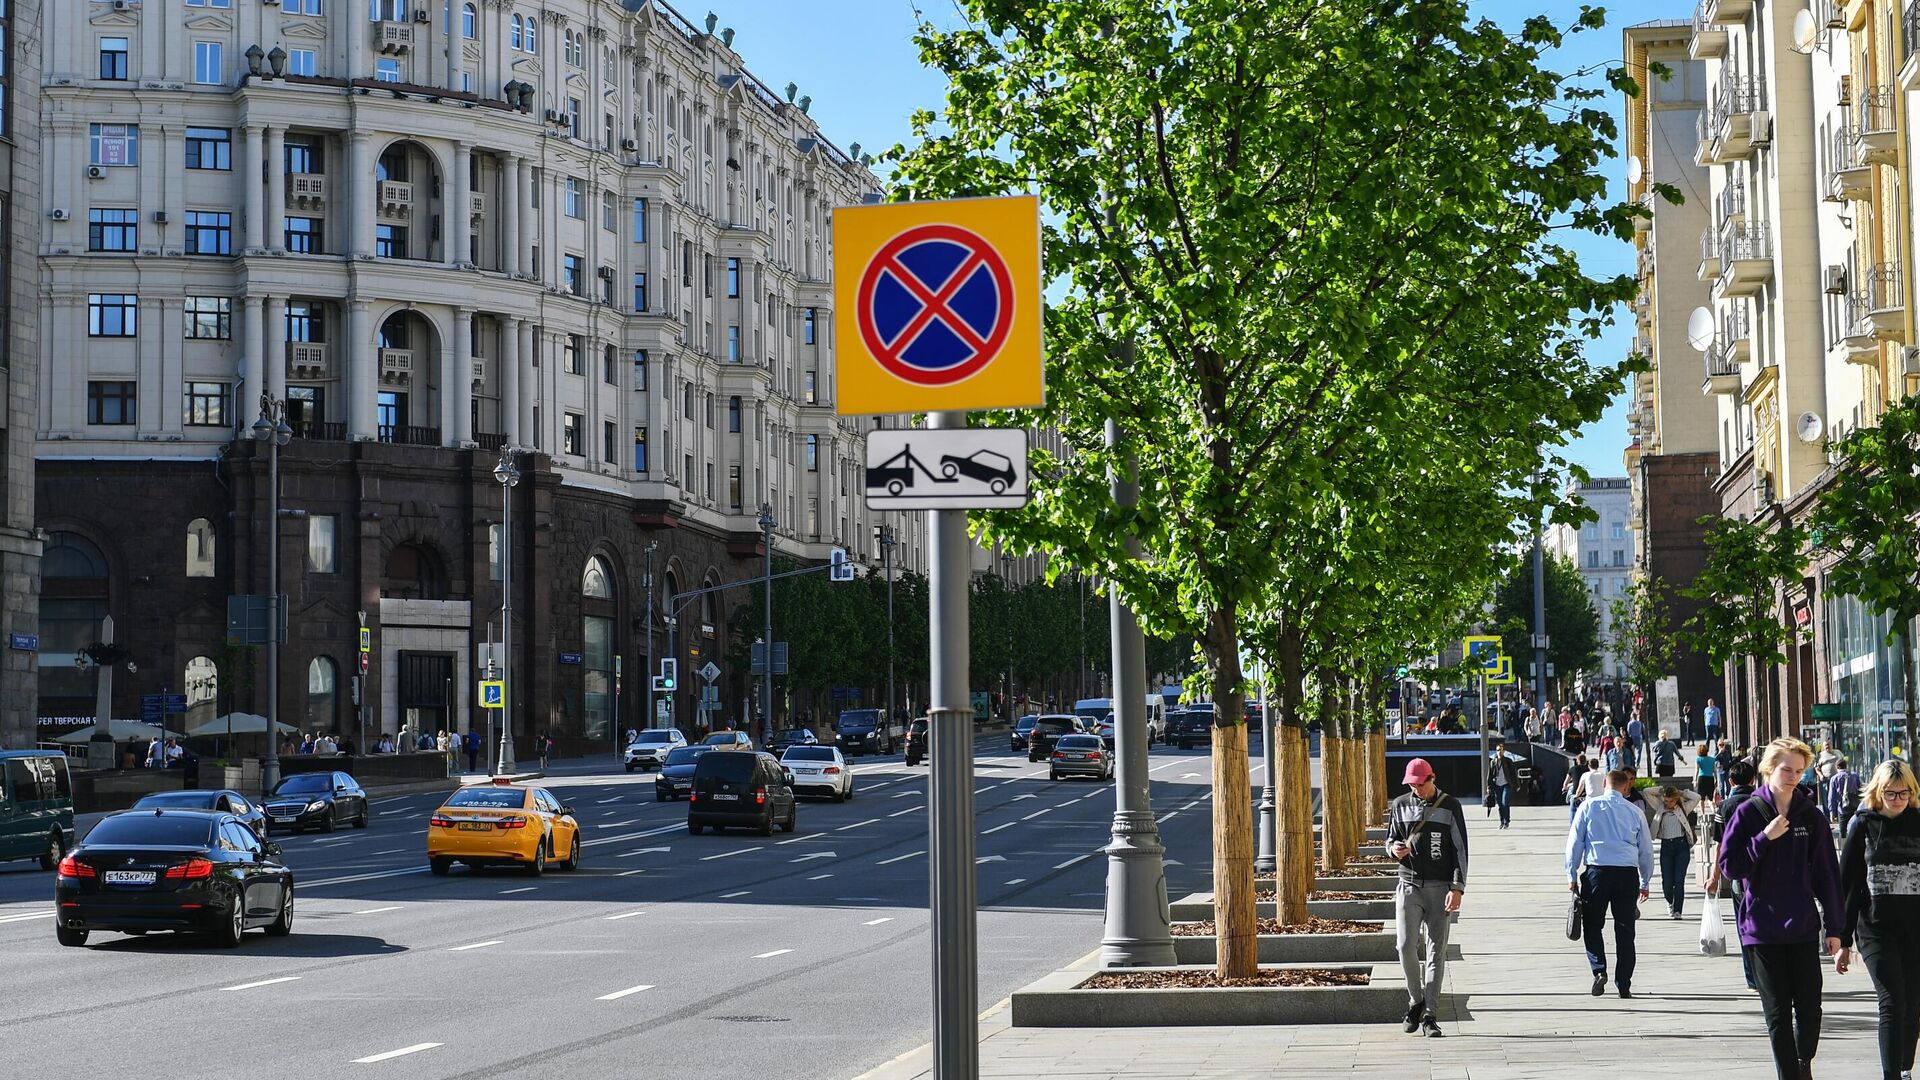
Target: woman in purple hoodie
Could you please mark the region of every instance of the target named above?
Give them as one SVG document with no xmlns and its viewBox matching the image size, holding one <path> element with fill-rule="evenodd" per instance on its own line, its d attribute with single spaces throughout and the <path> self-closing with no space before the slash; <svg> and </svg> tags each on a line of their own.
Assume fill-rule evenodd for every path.
<svg viewBox="0 0 1920 1080">
<path fill-rule="evenodd" d="M 1750 949 L 1779 1080 L 1809 1080 L 1821 1026 L 1822 946 L 1828 955 L 1839 953 L 1843 919 L 1838 863 L 1825 814 L 1796 790 L 1813 757 L 1809 746 L 1788 736 L 1767 745 L 1758 766 L 1764 785 L 1737 808 L 1725 831 L 1720 856 L 1721 873 L 1744 884 L 1747 900 L 1739 909 L 1738 930 L 1742 945 Z"/>
</svg>

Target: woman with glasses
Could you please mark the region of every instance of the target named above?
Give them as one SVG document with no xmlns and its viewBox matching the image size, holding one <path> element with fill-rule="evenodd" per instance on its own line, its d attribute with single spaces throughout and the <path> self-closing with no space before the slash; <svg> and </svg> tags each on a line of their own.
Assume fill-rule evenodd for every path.
<svg viewBox="0 0 1920 1080">
<path fill-rule="evenodd" d="M 1910 1080 L 1920 1033 L 1920 935 L 1914 928 L 1920 924 L 1920 812 L 1915 812 L 1916 778 L 1912 768 L 1900 760 L 1888 760 L 1877 767 L 1862 792 L 1863 808 L 1853 817 L 1841 858 L 1841 876 L 1844 901 L 1843 946 L 1835 968 L 1842 975 L 1849 969 L 1856 933 L 1860 953 L 1878 996 L 1878 1031 L 1883 1080 Z"/>
</svg>

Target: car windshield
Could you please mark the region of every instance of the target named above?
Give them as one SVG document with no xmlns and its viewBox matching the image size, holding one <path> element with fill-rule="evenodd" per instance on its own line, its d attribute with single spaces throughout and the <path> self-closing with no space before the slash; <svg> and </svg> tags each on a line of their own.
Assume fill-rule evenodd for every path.
<svg viewBox="0 0 1920 1080">
<path fill-rule="evenodd" d="M 215 818 L 204 815 L 169 816 L 128 813 L 105 819 L 87 834 L 84 841 L 87 846 L 128 845 L 138 846 L 208 847 Z"/>
<path fill-rule="evenodd" d="M 860 711 L 843 713 L 838 719 L 838 729 L 843 732 L 858 730 L 871 730 L 877 725 L 879 715 L 877 710 L 864 710 Z"/>
<path fill-rule="evenodd" d="M 740 735 L 734 732 L 720 732 L 709 735 L 704 741 L 706 746 L 714 746 L 731 745 L 739 741 Z"/>
<path fill-rule="evenodd" d="M 1111 718 L 1113 710 L 1109 708 L 1088 708 L 1076 709 L 1076 713 L 1080 716 L 1101 722 L 1105 722 Z"/>
<path fill-rule="evenodd" d="M 755 766 L 755 755 L 746 753 L 717 753 L 703 757 L 696 767 L 696 777 L 703 778 L 713 777 L 734 782 L 746 781 L 752 777 Z"/>
<path fill-rule="evenodd" d="M 1034 727 L 1037 718 L 1029 716 L 1020 718 L 1016 723 L 1014 730 L 1024 732 L 1029 731 Z"/>
<path fill-rule="evenodd" d="M 219 791 L 186 791 L 155 793 L 143 797 L 134 805 L 134 809 L 160 807 L 205 809 L 214 807 L 217 799 L 222 795 Z"/>
<path fill-rule="evenodd" d="M 681 765 L 693 763 L 710 748 L 704 745 L 677 748 L 670 752 L 665 762 L 667 766 Z"/>
<path fill-rule="evenodd" d="M 526 790 L 512 787 L 472 787 L 457 792 L 446 801 L 445 805 L 449 807 L 469 807 L 518 809 L 524 807 Z"/>
<path fill-rule="evenodd" d="M 910 727 L 910 731 L 914 733 L 926 733 L 929 729 L 929 722 L 925 720 L 915 720 Z"/>
<path fill-rule="evenodd" d="M 331 791 L 331 776 L 325 773 L 310 773 L 291 776 L 284 779 L 272 790 L 272 795 L 327 793 Z"/>
<path fill-rule="evenodd" d="M 1085 735 L 1069 735 L 1061 737 L 1056 746 L 1061 749 L 1101 749 L 1103 744 L 1097 736 Z"/>
<path fill-rule="evenodd" d="M 794 761 L 830 761 L 834 759 L 834 750 L 828 747 L 798 746 L 787 750 L 783 756 L 783 760 Z"/>
<path fill-rule="evenodd" d="M 813 732 L 805 729 L 788 729 L 780 732 L 775 738 L 780 741 L 786 741 L 803 742 L 814 738 Z"/>
<path fill-rule="evenodd" d="M 635 745 L 646 744 L 656 744 L 671 743 L 673 739 L 673 733 L 668 731 L 656 731 L 641 732 L 634 741 Z"/>
</svg>

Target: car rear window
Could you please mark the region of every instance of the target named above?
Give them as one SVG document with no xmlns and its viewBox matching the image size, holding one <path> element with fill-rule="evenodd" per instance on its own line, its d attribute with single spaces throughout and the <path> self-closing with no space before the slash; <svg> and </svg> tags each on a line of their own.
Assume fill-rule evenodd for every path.
<svg viewBox="0 0 1920 1080">
<path fill-rule="evenodd" d="M 94 827 L 84 838 L 84 843 L 91 846 L 116 845 L 205 847 L 209 844 L 215 818 L 201 815 L 162 816 L 137 813 L 129 813 L 107 818 Z"/>
<path fill-rule="evenodd" d="M 695 778 L 715 778 L 736 782 L 743 782 L 752 778 L 756 761 L 756 755 L 744 753 L 711 753 L 701 758 L 696 767 Z"/>
<path fill-rule="evenodd" d="M 149 808 L 160 806 L 183 808 L 212 808 L 221 794 L 213 791 L 182 791 L 150 794 L 141 798 L 134 808 Z"/>
<path fill-rule="evenodd" d="M 1034 726 L 1034 730 L 1042 733 L 1058 735 L 1075 731 L 1073 723 L 1065 720 L 1039 720 Z"/>
<path fill-rule="evenodd" d="M 1104 744 L 1098 736 L 1088 735 L 1068 735 L 1063 737 L 1057 742 L 1057 747 L 1063 749 L 1098 749 L 1103 748 Z"/>
<path fill-rule="evenodd" d="M 784 760 L 816 761 L 829 761 L 834 759 L 834 752 L 831 748 L 810 746 L 797 746 L 787 750 L 784 756 Z"/>
<path fill-rule="evenodd" d="M 703 745 L 677 748 L 670 752 L 666 760 L 665 765 L 680 765 L 694 762 L 712 748 Z"/>
<path fill-rule="evenodd" d="M 459 791 L 449 798 L 445 805 L 459 807 L 504 808 L 516 809 L 523 808 L 525 801 L 525 789 L 515 788 L 472 787 Z"/>
</svg>

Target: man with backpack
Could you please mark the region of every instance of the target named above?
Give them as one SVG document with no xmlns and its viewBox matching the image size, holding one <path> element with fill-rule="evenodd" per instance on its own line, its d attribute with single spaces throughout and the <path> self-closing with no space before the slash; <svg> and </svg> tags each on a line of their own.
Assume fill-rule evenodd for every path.
<svg viewBox="0 0 1920 1080">
<path fill-rule="evenodd" d="M 1859 807 L 1861 795 L 1861 780 L 1850 769 L 1848 760 L 1843 756 L 1837 761 L 1834 773 L 1827 785 L 1822 806 L 1840 835 L 1845 835 L 1849 823 Z"/>
</svg>

